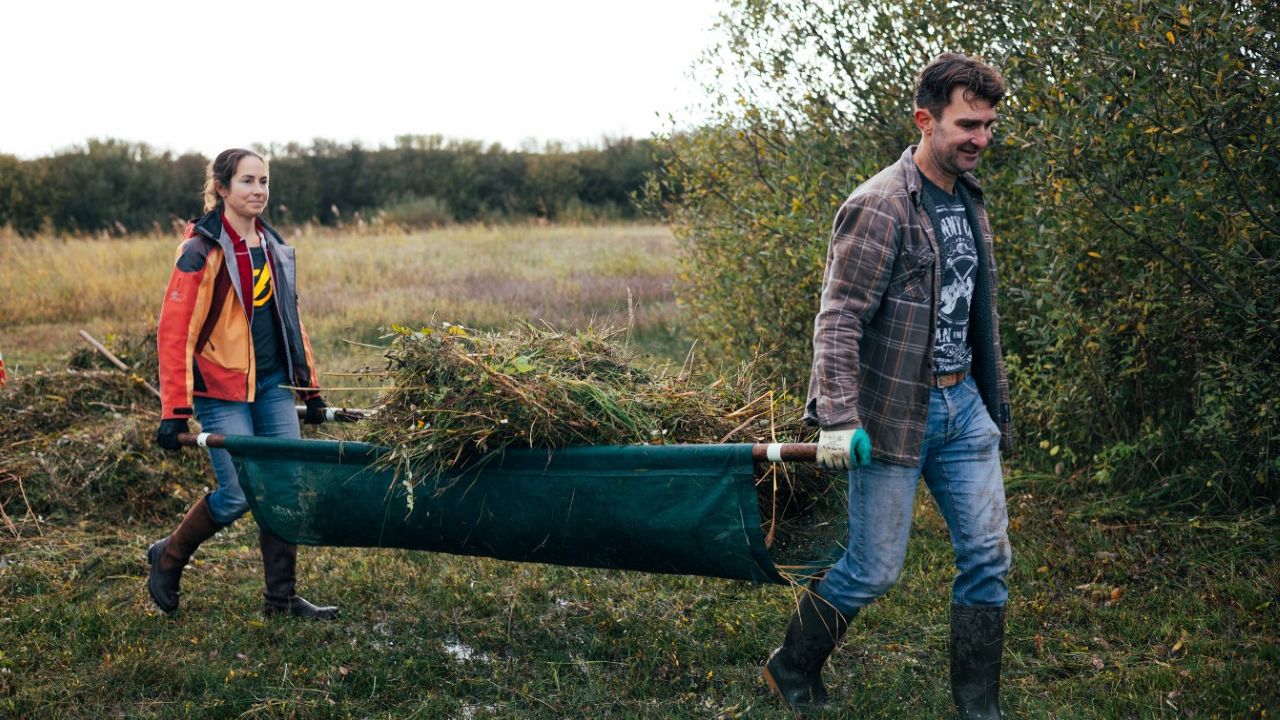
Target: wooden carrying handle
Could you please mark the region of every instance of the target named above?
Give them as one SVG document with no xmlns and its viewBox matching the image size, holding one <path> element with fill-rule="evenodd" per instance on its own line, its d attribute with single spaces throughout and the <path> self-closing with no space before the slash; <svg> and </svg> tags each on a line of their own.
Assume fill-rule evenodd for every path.
<svg viewBox="0 0 1280 720">
<path fill-rule="evenodd" d="M 758 443 L 752 445 L 752 459 L 756 462 L 816 462 L 816 444 L 794 443 Z M 213 433 L 180 433 L 177 438 L 180 445 L 192 447 L 207 447 L 220 448 L 225 446 L 225 435 Z"/>
</svg>

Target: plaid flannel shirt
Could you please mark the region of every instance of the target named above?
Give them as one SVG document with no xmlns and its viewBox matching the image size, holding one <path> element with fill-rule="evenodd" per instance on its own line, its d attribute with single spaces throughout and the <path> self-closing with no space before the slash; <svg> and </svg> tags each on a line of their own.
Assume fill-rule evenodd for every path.
<svg viewBox="0 0 1280 720">
<path fill-rule="evenodd" d="M 820 306 L 814 325 L 812 368 L 805 419 L 825 429 L 864 428 L 870 436 L 875 460 L 909 466 L 918 465 L 924 435 L 933 376 L 932 361 L 941 269 L 935 228 L 921 203 L 921 180 L 910 146 L 898 161 L 858 187 L 837 211 L 828 250 Z M 1001 429 L 1001 449 L 1011 451 L 1008 387 L 999 341 L 993 236 L 977 180 L 967 172 L 957 181 L 957 190 L 966 198 L 971 226 L 980 230 L 979 267 L 970 316 L 969 341 L 973 349 L 973 375 L 991 417 Z"/>
</svg>

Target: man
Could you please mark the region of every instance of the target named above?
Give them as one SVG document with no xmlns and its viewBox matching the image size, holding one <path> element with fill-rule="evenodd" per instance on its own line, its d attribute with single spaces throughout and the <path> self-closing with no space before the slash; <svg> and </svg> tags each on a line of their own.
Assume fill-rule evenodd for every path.
<svg viewBox="0 0 1280 720">
<path fill-rule="evenodd" d="M 997 71 L 980 61 L 955 53 L 934 59 L 917 77 L 914 117 L 922 138 L 893 164 L 857 188 L 837 212 L 829 247 L 819 312 L 815 320 L 813 365 L 805 417 L 821 427 L 818 458 L 822 467 L 848 469 L 850 531 L 846 554 L 800 596 L 782 646 L 773 652 L 763 672 L 768 683 L 796 712 L 823 707 L 828 701 L 820 670 L 860 609 L 888 591 L 899 576 L 905 557 L 916 485 L 922 474 L 949 528 L 958 567 L 952 591 L 950 668 L 953 698 L 963 718 L 1000 718 L 998 692 L 1010 552 L 999 450 L 1009 448 L 1008 390 L 999 342 L 993 238 L 979 185 L 971 174 L 990 141 L 1005 83 Z"/>
</svg>

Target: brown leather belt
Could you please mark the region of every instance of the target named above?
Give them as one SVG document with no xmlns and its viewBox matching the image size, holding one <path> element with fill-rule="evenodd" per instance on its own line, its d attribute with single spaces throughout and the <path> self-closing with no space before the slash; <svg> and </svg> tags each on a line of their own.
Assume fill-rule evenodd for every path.
<svg viewBox="0 0 1280 720">
<path fill-rule="evenodd" d="M 960 372 L 938 375 L 934 375 L 934 387 L 939 388 L 945 388 L 960 384 L 966 379 L 969 371 L 962 371 Z"/>
</svg>

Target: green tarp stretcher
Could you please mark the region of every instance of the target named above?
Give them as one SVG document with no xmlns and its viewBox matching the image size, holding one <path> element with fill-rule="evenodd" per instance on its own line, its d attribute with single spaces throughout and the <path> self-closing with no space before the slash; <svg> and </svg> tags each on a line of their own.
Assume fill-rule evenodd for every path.
<svg viewBox="0 0 1280 720">
<path fill-rule="evenodd" d="M 580 447 L 555 450 L 511 450 L 483 464 L 434 479 L 425 473 L 413 490 L 412 511 L 406 487 L 391 469 L 372 464 L 388 449 L 357 442 L 225 436 L 221 445 L 231 453 L 256 521 L 285 540 L 304 545 L 399 548 L 491 557 L 504 560 L 729 578 L 762 583 L 787 583 L 787 575 L 802 575 L 829 566 L 840 550 L 835 546 L 784 573 L 775 565 L 763 537 L 750 444 Z"/>
</svg>

